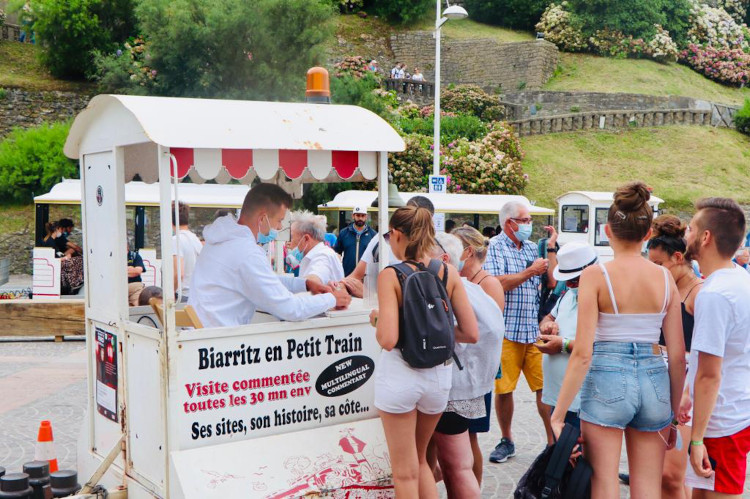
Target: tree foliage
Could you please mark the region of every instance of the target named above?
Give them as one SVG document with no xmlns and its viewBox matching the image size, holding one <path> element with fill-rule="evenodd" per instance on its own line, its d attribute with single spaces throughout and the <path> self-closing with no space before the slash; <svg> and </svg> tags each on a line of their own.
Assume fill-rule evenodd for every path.
<svg viewBox="0 0 750 499">
<path fill-rule="evenodd" d="M 63 153 L 63 146 L 70 127 L 69 122 L 50 125 L 46 124 L 36 128 L 26 129 L 15 128 L 0 144 L 0 199 L 13 202 L 30 202 L 35 194 L 46 192 L 63 178 L 77 178 L 79 173 L 77 162 L 69 159 Z"/>
<path fill-rule="evenodd" d="M 132 0 L 31 0 L 27 7 L 37 39 L 45 49 L 40 52 L 41 60 L 57 78 L 80 79 L 92 72 L 93 52 L 97 50 L 113 50 L 115 46 L 131 35 L 135 24 Z"/>
<path fill-rule="evenodd" d="M 465 0 L 465 6 L 471 18 L 484 23 L 508 27 L 513 29 L 532 30 L 544 11 L 552 0 Z"/>
<path fill-rule="evenodd" d="M 297 100 L 304 95 L 306 70 L 323 60 L 324 43 L 332 34 L 332 19 L 336 12 L 328 0 L 227 0 L 220 2 L 212 0 L 141 0 L 135 10 L 145 42 L 149 71 L 154 71 L 155 78 L 146 85 L 148 92 L 162 95 L 200 97 L 249 98 L 268 100 Z M 122 56 L 116 53 L 98 58 L 98 77 L 101 83 L 119 86 L 130 85 L 132 94 L 141 92 L 131 64 L 114 60 Z"/>
<path fill-rule="evenodd" d="M 421 19 L 430 11 L 435 8 L 435 2 L 432 0 L 369 0 L 365 5 L 368 10 L 372 10 L 375 14 L 384 17 L 390 22 L 396 24 L 407 24 L 412 23 Z"/>
<path fill-rule="evenodd" d="M 743 107 L 738 110 L 733 119 L 735 125 L 738 131 L 750 135 L 750 99 L 745 99 Z"/>
<path fill-rule="evenodd" d="M 660 25 L 669 32 L 675 42 L 680 46 L 684 45 L 686 34 L 689 26 L 690 8 L 690 0 L 568 0 L 569 9 L 581 23 L 584 34 L 588 36 L 605 29 L 618 32 L 638 38 L 649 40 L 655 35 L 656 31 L 655 25 Z"/>
</svg>

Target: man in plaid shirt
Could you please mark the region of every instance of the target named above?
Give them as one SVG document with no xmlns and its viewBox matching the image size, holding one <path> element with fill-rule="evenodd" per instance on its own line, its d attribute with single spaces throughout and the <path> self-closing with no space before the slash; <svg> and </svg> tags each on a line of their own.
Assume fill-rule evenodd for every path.
<svg viewBox="0 0 750 499">
<path fill-rule="evenodd" d="M 495 407 L 502 435 L 502 439 L 490 456 L 490 462 L 503 462 L 515 455 L 515 445 L 512 438 L 511 428 L 514 409 L 513 394 L 522 370 L 532 392 L 536 392 L 538 410 L 544 424 L 549 444 L 553 442 L 548 408 L 541 400 L 543 381 L 541 352 L 533 346 L 539 335 L 538 317 L 540 296 L 541 275 L 547 273 L 549 287 L 554 287 L 556 282 L 551 272 L 556 265 L 556 246 L 557 234 L 554 227 L 544 227 L 551 234 L 547 242 L 549 259 L 539 258 L 537 245 L 528 240 L 531 234 L 532 222 L 528 206 L 519 202 L 509 202 L 504 205 L 499 215 L 503 232 L 491 239 L 484 269 L 496 277 L 504 287 L 506 301 L 504 313 L 506 331 L 502 349 L 501 362 L 502 377 L 495 382 Z"/>
</svg>

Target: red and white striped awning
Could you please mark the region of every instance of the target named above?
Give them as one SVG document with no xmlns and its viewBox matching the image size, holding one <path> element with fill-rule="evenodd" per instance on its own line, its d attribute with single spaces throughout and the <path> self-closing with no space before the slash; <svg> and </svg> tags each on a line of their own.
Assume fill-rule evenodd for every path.
<svg viewBox="0 0 750 499">
<path fill-rule="evenodd" d="M 380 117 L 361 107 L 334 105 L 107 95 L 101 95 L 92 99 L 86 109 L 76 117 L 64 148 L 67 157 L 78 159 L 85 154 L 109 150 L 120 147 L 124 154 L 125 182 L 137 178 L 147 182 L 158 181 L 157 145 L 169 148 L 172 158 L 172 172 L 181 179 L 188 176 L 195 182 L 210 180 L 227 182 L 233 179 L 246 183 L 257 177 L 267 181 L 283 177 L 300 182 L 373 180 L 377 178 L 378 153 L 403 151 L 406 145 L 396 131 Z"/>
<path fill-rule="evenodd" d="M 371 180 L 377 178 L 377 153 L 372 151 L 268 149 L 217 149 L 169 148 L 174 158 L 172 175 L 176 164 L 176 176 L 181 179 L 189 175 L 194 179 L 221 179 L 250 180 L 256 176 L 264 180 L 272 179 L 280 170 L 291 180 L 325 181 L 334 173 L 339 179 L 348 180 L 356 178 Z"/>
</svg>

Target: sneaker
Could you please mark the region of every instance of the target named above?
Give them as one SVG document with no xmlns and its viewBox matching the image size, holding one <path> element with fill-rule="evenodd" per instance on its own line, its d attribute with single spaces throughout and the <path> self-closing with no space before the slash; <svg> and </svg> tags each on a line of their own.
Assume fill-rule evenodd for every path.
<svg viewBox="0 0 750 499">
<path fill-rule="evenodd" d="M 623 473 L 619 473 L 618 476 L 620 481 L 626 485 L 629 485 L 630 479 L 629 474 Z"/>
<path fill-rule="evenodd" d="M 515 456 L 515 446 L 513 442 L 508 439 L 503 437 L 500 442 L 490 454 L 489 461 L 495 463 L 501 463 L 505 462 L 509 458 Z"/>
</svg>

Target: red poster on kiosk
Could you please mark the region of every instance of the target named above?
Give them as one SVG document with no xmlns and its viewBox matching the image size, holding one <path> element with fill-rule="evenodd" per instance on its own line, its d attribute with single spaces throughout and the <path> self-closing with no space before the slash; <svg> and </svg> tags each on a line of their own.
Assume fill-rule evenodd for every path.
<svg viewBox="0 0 750 499">
<path fill-rule="evenodd" d="M 116 335 L 97 327 L 96 330 L 96 399 L 98 412 L 114 422 L 118 422 L 117 399 L 118 367 L 117 369 L 117 342 Z"/>
</svg>

